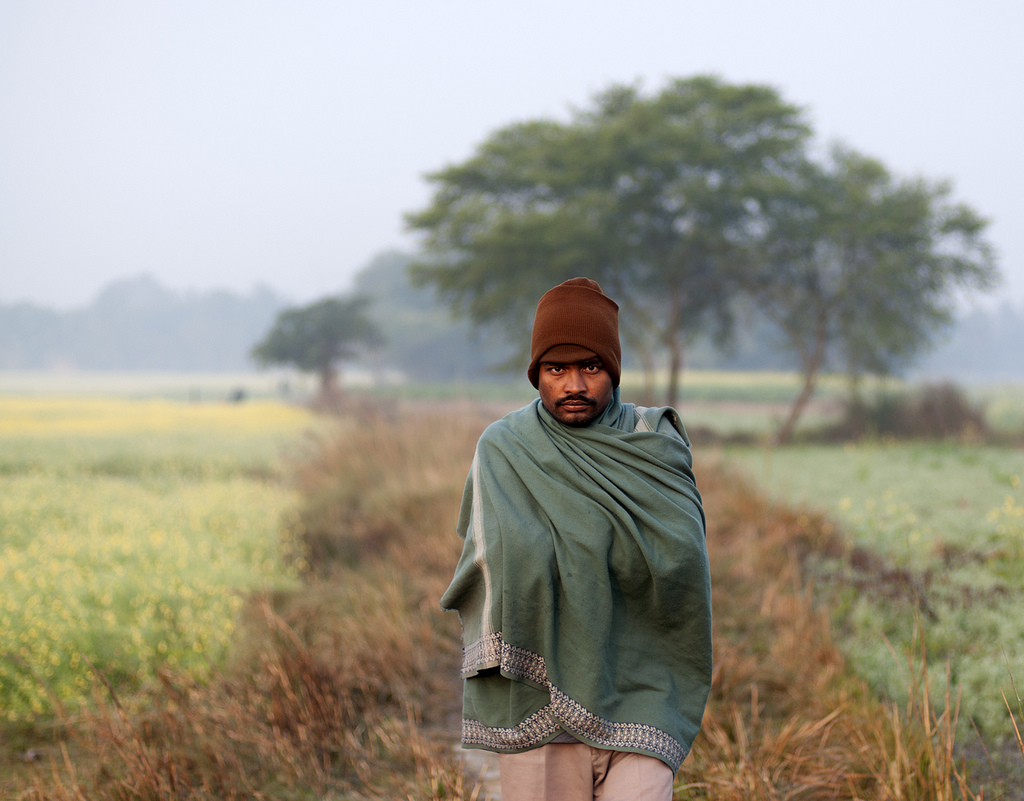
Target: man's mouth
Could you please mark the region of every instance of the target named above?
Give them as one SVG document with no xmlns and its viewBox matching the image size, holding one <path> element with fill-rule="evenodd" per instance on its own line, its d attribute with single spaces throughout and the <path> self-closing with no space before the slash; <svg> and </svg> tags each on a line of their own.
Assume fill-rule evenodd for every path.
<svg viewBox="0 0 1024 801">
<path fill-rule="evenodd" d="M 577 410 L 582 410 L 588 407 L 596 405 L 596 401 L 585 396 L 569 396 L 556 401 L 556 407 L 563 407 L 570 411 Z"/>
</svg>

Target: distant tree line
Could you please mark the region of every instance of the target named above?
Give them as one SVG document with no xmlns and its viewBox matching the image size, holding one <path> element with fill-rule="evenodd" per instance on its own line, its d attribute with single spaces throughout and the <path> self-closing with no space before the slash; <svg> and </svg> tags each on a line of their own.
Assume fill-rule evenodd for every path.
<svg viewBox="0 0 1024 801">
<path fill-rule="evenodd" d="M 288 300 L 265 287 L 244 295 L 223 291 L 175 293 L 148 275 L 112 282 L 88 305 L 78 310 L 58 311 L 27 303 L 0 305 L 0 369 L 158 370 L 189 371 L 230 371 L 252 368 L 249 352 L 254 342 L 264 334 Z"/>
<path fill-rule="evenodd" d="M 58 311 L 29 304 L 0 304 L 0 369 L 32 369 L 234 371 L 253 368 L 252 349 L 267 334 L 279 313 L 292 306 L 286 298 L 266 288 L 245 295 L 226 291 L 178 294 L 148 276 L 111 283 L 90 306 L 70 311 Z M 413 286 L 407 270 L 416 260 L 415 254 L 389 250 L 372 259 L 355 278 L 351 294 L 367 297 L 366 313 L 381 331 L 383 341 L 376 349 L 355 359 L 361 367 L 399 373 L 414 382 L 464 382 L 523 379 L 525 364 L 516 358 L 520 344 L 529 338 L 529 325 L 476 330 L 467 320 L 456 320 L 431 288 Z M 1004 305 L 998 308 L 963 311 L 930 349 L 905 366 L 904 374 L 961 380 L 1019 380 L 1024 378 L 1024 350 L 1016 346 L 1024 340 L 1024 306 Z M 710 333 L 692 340 L 689 365 L 698 369 L 753 370 L 799 370 L 797 358 L 785 347 L 779 331 L 752 307 L 734 309 L 738 325 L 728 345 L 718 344 Z M 641 366 L 641 357 L 626 345 L 623 366 L 636 370 Z"/>
</svg>

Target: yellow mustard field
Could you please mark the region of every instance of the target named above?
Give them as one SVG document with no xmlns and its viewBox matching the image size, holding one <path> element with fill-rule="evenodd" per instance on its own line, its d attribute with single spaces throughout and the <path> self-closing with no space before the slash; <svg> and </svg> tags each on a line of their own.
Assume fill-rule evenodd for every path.
<svg viewBox="0 0 1024 801">
<path fill-rule="evenodd" d="M 307 411 L 270 401 L 236 404 L 193 404 L 168 401 L 85 398 L 0 398 L 0 717 L 12 722 L 67 712 L 88 702 L 99 673 L 119 689 L 130 690 L 154 678 L 161 667 L 200 671 L 217 662 L 229 642 L 244 593 L 260 587 L 291 583 L 302 568 L 301 555 L 292 551 L 294 492 L 281 465 L 286 449 L 315 423 Z"/>
<path fill-rule="evenodd" d="M 246 403 L 185 403 L 160 399 L 138 400 L 117 398 L 73 397 L 0 397 L 0 436 L 18 435 L 43 437 L 124 435 L 161 432 L 193 433 L 202 431 L 263 436 L 292 431 L 309 423 L 308 414 L 302 409 L 273 401 L 258 401 Z"/>
</svg>

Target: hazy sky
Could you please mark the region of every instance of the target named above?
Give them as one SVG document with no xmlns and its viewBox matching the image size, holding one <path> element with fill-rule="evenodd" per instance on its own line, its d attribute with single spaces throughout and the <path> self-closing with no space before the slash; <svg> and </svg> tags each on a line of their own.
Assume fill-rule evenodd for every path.
<svg viewBox="0 0 1024 801">
<path fill-rule="evenodd" d="M 65 308 L 85 304 L 110 280 L 149 272 L 173 288 L 246 290 L 264 283 L 300 302 L 347 288 L 352 275 L 384 248 L 416 246 L 404 229 L 403 214 L 426 205 L 430 190 L 422 175 L 468 157 L 489 132 L 512 121 L 565 114 L 611 83 L 641 80 L 647 90 L 658 90 L 667 78 L 713 72 L 730 82 L 771 83 L 789 101 L 805 107 L 821 141 L 837 139 L 884 162 L 899 175 L 953 180 L 954 196 L 986 215 L 1006 280 L 997 297 L 1024 307 L 1024 91 L 1024 4 L 1017 0 L 862 0 L 856 3 L 803 0 L 611 2 L 607 0 L 520 0 L 516 3 L 404 0 L 278 0 L 55 1 L 0 0 L 0 303 L 24 300 Z"/>
</svg>

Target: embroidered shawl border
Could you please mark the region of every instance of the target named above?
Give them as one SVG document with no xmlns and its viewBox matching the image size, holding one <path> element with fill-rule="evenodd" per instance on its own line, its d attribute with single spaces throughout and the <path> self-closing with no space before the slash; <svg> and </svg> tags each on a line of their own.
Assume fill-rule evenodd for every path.
<svg viewBox="0 0 1024 801">
<path fill-rule="evenodd" d="M 503 671 L 546 687 L 550 693 L 551 702 L 514 727 L 489 727 L 478 721 L 465 719 L 462 726 L 462 743 L 502 751 L 525 750 L 542 744 L 563 727 L 602 747 L 614 750 L 635 750 L 660 756 L 677 771 L 687 753 L 677 740 L 654 726 L 636 723 L 616 723 L 594 714 L 547 681 L 545 661 L 542 656 L 503 642 L 500 632 L 482 637 L 464 650 L 462 674 L 470 674 L 486 667 L 501 666 Z"/>
<path fill-rule="evenodd" d="M 507 672 L 544 687 L 548 686 L 545 661 L 543 657 L 530 651 L 504 642 L 499 632 L 480 637 L 477 641 L 464 649 L 461 675 L 467 676 L 486 668 L 499 666 Z"/>
</svg>

